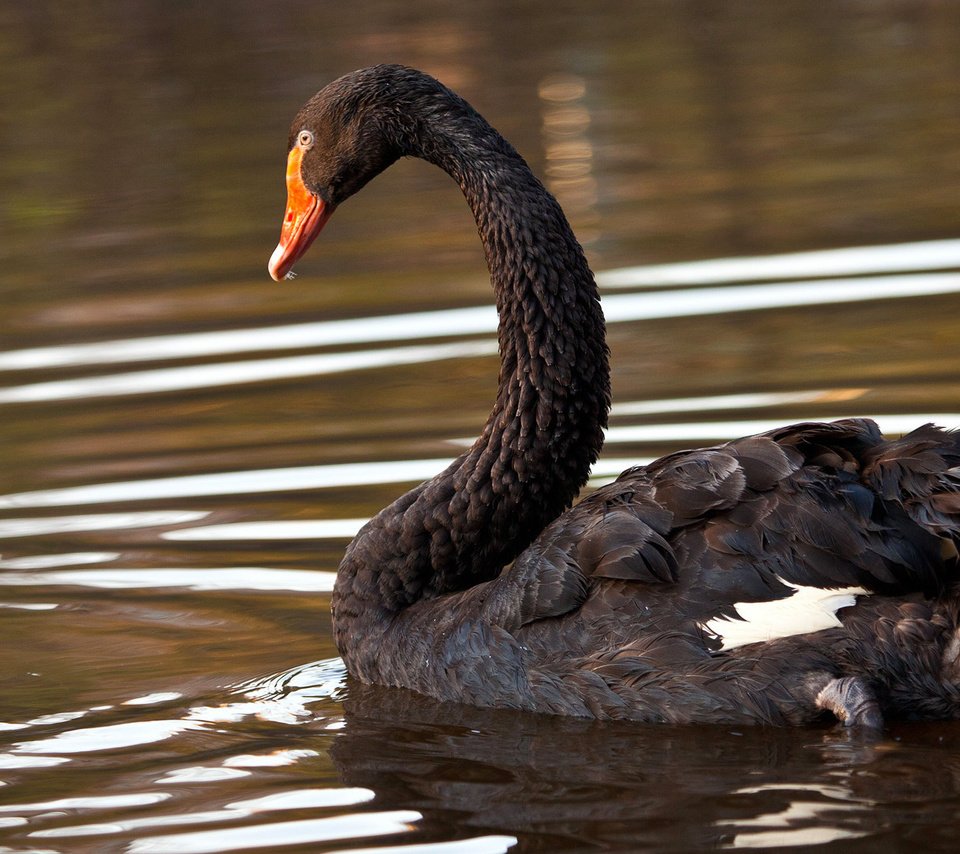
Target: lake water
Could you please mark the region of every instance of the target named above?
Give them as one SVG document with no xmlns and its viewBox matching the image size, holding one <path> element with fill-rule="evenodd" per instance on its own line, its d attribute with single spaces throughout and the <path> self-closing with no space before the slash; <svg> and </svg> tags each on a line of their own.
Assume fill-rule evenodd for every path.
<svg viewBox="0 0 960 854">
<path fill-rule="evenodd" d="M 330 637 L 329 596 L 340 555 L 356 526 L 411 485 L 439 470 L 483 424 L 496 384 L 495 321 L 479 243 L 467 207 L 448 178 L 422 162 L 401 162 L 339 210 L 291 282 L 271 283 L 265 267 L 280 230 L 287 126 L 298 105 L 335 75 L 383 60 L 421 66 L 461 92 L 516 144 L 561 200 L 599 276 L 609 325 L 616 407 L 594 484 L 639 460 L 793 421 L 871 414 L 892 434 L 929 420 L 960 428 L 960 4 L 940 3 L 477 2 L 473 3 L 133 2 L 0 4 L 0 681 L 0 851 L 398 850 L 416 852 L 757 849 L 954 851 L 960 826 L 960 724 L 898 725 L 872 740 L 829 729 L 778 731 L 620 726 L 439 706 L 403 692 L 362 688 L 347 679 Z"/>
</svg>

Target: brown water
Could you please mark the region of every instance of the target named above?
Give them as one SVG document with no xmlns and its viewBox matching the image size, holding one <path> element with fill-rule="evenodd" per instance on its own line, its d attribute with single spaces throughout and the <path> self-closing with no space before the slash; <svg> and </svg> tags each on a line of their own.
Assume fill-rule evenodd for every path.
<svg viewBox="0 0 960 854">
<path fill-rule="evenodd" d="M 424 851 L 585 850 L 681 851 L 741 847 L 876 851 L 955 850 L 960 823 L 960 725 L 898 726 L 872 741 L 829 729 L 782 732 L 611 726 L 435 706 L 406 693 L 363 689 L 347 680 L 330 638 L 329 588 L 350 531 L 408 486 L 438 470 L 483 423 L 497 376 L 490 297 L 470 213 L 447 178 L 424 164 L 404 161 L 339 210 L 292 283 L 272 284 L 264 269 L 279 232 L 287 124 L 301 102 L 336 74 L 381 60 L 417 64 L 461 91 L 515 143 L 561 199 L 602 281 L 613 355 L 615 413 L 598 480 L 640 459 L 794 420 L 874 414 L 891 434 L 928 419 L 960 427 L 960 3 L 435 2 L 170 4 L 144 2 L 0 5 L 0 438 L 0 851 L 124 851 L 323 850 L 421 845 Z"/>
</svg>

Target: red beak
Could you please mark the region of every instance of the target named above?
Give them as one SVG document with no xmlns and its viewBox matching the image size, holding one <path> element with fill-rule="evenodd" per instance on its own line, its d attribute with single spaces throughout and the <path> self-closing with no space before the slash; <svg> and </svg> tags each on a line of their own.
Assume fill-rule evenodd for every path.
<svg viewBox="0 0 960 854">
<path fill-rule="evenodd" d="M 303 182 L 300 169 L 304 150 L 296 145 L 289 153 L 286 173 L 287 203 L 279 242 L 269 261 L 268 270 L 274 280 L 279 281 L 285 277 L 293 266 L 307 250 L 333 212 L 333 207 L 327 204 L 318 196 L 309 191 Z"/>
</svg>

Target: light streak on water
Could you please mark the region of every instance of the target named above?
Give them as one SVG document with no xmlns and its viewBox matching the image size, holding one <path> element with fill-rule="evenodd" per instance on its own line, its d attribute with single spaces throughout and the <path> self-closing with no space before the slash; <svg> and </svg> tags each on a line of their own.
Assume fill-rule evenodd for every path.
<svg viewBox="0 0 960 854">
<path fill-rule="evenodd" d="M 151 500 L 167 498 L 262 493 L 338 487 L 422 482 L 434 476 L 453 461 L 448 458 L 419 460 L 382 461 L 237 471 L 199 475 L 95 484 L 11 494 L 0 496 L 0 510 L 30 507 L 48 507 Z M 615 474 L 627 467 L 641 464 L 647 460 L 632 458 L 624 459 L 612 458 L 599 461 L 594 468 L 594 475 Z"/>
<path fill-rule="evenodd" d="M 767 256 L 755 256 L 713 259 L 657 265 L 645 265 L 613 270 L 598 274 L 597 279 L 603 288 L 662 287 L 797 278 L 830 277 L 947 269 L 960 267 L 960 239 L 943 240 L 810 251 Z"/>
<path fill-rule="evenodd" d="M 193 591 L 285 591 L 327 593 L 332 591 L 336 573 L 308 570 L 275 569 L 256 567 L 236 567 L 208 569 L 178 567 L 157 569 L 147 568 L 115 568 L 91 570 L 50 570 L 26 572 L 0 572 L 0 587 L 47 586 L 72 586 L 107 590 L 178 589 Z"/>
<path fill-rule="evenodd" d="M 51 517 L 0 519 L 0 538 L 8 538 L 63 533 L 94 531 L 136 529 L 177 525 L 199 521 L 209 515 L 208 511 L 151 510 L 153 511 L 130 511 L 117 513 L 89 514 Z"/>
<path fill-rule="evenodd" d="M 155 393 L 225 386 L 307 376 L 315 376 L 359 370 L 438 361 L 446 359 L 496 355 L 497 349 L 496 341 L 474 341 L 451 344 L 386 349 L 197 365 L 37 383 L 0 389 L 0 404 L 62 400 L 96 397 Z"/>
<path fill-rule="evenodd" d="M 85 553 L 52 554 L 24 556 L 12 558 L 0 558 L 0 569 L 11 570 L 29 570 L 44 569 L 53 567 L 76 566 L 89 564 L 110 562 L 118 558 L 120 554 L 113 552 L 89 552 Z"/>
<path fill-rule="evenodd" d="M 66 797 L 47 801 L 31 803 L 9 804 L 0 806 L 0 812 L 40 812 L 64 810 L 112 809 L 144 806 L 159 803 L 172 797 L 169 793 L 154 792 L 93 796 Z"/>
<path fill-rule="evenodd" d="M 376 796 L 372 790 L 361 788 L 315 788 L 311 789 L 297 789 L 226 804 L 222 809 L 132 818 L 114 818 L 108 823 L 63 826 L 34 832 L 32 836 L 39 838 L 62 838 L 112 835 L 151 828 L 174 827 L 182 825 L 209 824 L 225 821 L 237 821 L 261 814 L 283 810 L 340 808 L 370 801 Z M 163 779 L 164 783 L 187 781 L 191 769 L 176 769 Z M 229 770 L 229 759 L 222 764 L 228 767 L 208 770 Z M 316 751 L 299 751 L 303 755 L 316 755 Z M 201 774 L 195 774 L 195 779 L 205 783 Z M 286 751 L 291 755 L 297 751 Z"/>
<path fill-rule="evenodd" d="M 165 392 L 335 373 L 448 359 L 494 355 L 498 349 L 494 340 L 477 341 L 197 365 L 61 380 L 0 388 L 0 404 Z M 845 279 L 673 291 L 609 296 L 603 302 L 607 324 L 613 323 L 869 300 L 914 297 L 960 292 L 960 273 L 890 276 L 879 279 Z M 497 317 L 493 307 L 483 307 L 365 319 L 360 327 L 368 333 L 361 339 L 367 342 L 496 332 Z M 57 355 L 49 352 L 40 360 L 46 364 L 93 364 L 108 361 L 133 361 L 156 356 L 139 354 L 129 348 L 139 342 L 134 340 L 54 349 L 64 351 Z M 240 337 L 230 352 L 245 352 L 252 349 L 258 334 L 269 331 L 275 350 L 287 347 L 297 336 L 298 326 L 208 334 Z M 196 336 L 171 336 L 166 342 L 180 341 L 170 358 L 199 355 Z M 376 337 L 381 321 L 387 321 L 392 337 Z M 0 369 L 5 359 L 28 351 L 0 354 Z M 329 344 L 320 333 L 309 344 Z M 317 332 L 331 324 L 311 324 Z M 117 359 L 99 358 L 112 351 Z M 332 321 L 352 325 L 356 321 Z M 306 340 L 294 346 L 308 346 Z"/>
<path fill-rule="evenodd" d="M 780 419 L 751 419 L 743 420 L 619 426 L 609 427 L 606 442 L 610 444 L 641 442 L 666 442 L 684 444 L 715 440 L 729 440 L 777 429 L 787 425 Z M 930 423 L 949 428 L 960 427 L 960 412 L 949 413 L 893 415 L 831 416 L 830 421 L 839 420 L 845 417 L 868 418 L 878 422 L 885 434 L 893 436 L 908 433 L 924 424 Z"/>
<path fill-rule="evenodd" d="M 297 539 L 307 540 L 352 538 L 367 521 L 364 517 L 350 519 L 296 520 L 263 521 L 231 523 L 180 529 L 162 534 L 163 539 L 178 541 L 217 541 L 270 540 L 283 541 Z"/>
<path fill-rule="evenodd" d="M 346 839 L 361 839 L 366 837 L 398 834 L 414 830 L 412 824 L 423 819 L 421 814 L 410 809 L 382 812 L 367 812 L 323 818 L 313 818 L 284 822 L 269 823 L 165 836 L 146 837 L 132 841 L 126 850 L 134 854 L 199 854 L 253 848 L 273 849 L 287 845 L 300 845 Z"/>
<path fill-rule="evenodd" d="M 960 239 L 754 258 L 720 259 L 610 271 L 597 275 L 601 287 L 619 288 L 677 284 L 710 285 L 766 278 L 796 278 L 800 276 L 829 275 L 834 278 L 783 281 L 760 285 L 733 285 L 726 287 L 692 287 L 681 290 L 607 295 L 602 300 L 607 321 L 611 323 L 878 299 L 906 298 L 960 291 L 960 274 L 919 272 L 960 266 Z M 138 338 L 24 349 L 0 353 L 0 370 L 23 370 L 194 358 L 265 351 L 378 343 L 494 333 L 498 319 L 492 305 L 254 328 Z M 907 272 L 914 274 L 836 278 L 847 273 Z"/>
<path fill-rule="evenodd" d="M 610 413 L 611 417 L 661 414 L 665 413 L 698 412 L 709 410 L 738 410 L 808 403 L 830 403 L 855 399 L 868 392 L 867 388 L 840 388 L 823 390 L 729 394 L 667 399 L 614 402 Z"/>
<path fill-rule="evenodd" d="M 90 727 L 70 730 L 45 738 L 16 744 L 12 752 L 30 754 L 70 754 L 87 753 L 149 744 L 168 739 L 184 731 L 201 729 L 203 725 L 199 722 L 179 720 L 149 720 Z M 170 795 L 158 797 L 161 793 L 139 797 L 156 798 L 143 803 L 153 803 Z M 136 796 L 118 795 L 113 798 L 129 798 L 135 803 Z M 122 805 L 105 803 L 101 807 Z M 36 809 L 42 809 L 44 805 L 36 805 Z M 54 805 L 48 809 L 58 809 Z M 10 807 L 0 807 L 10 811 Z"/>
<path fill-rule="evenodd" d="M 422 482 L 436 475 L 452 462 L 448 457 L 418 460 L 380 461 L 238 471 L 85 485 L 4 495 L 0 497 L 0 509 L 66 506 L 204 496 L 277 492 L 327 488 Z M 607 430 L 607 444 L 658 442 L 682 445 L 703 441 L 724 441 L 785 426 L 778 420 L 751 419 L 745 420 L 615 426 Z M 950 428 L 960 425 L 960 412 L 894 415 L 852 416 L 873 418 L 888 435 L 904 434 L 927 422 Z M 623 469 L 648 463 L 651 458 L 626 458 L 602 457 L 593 468 L 592 478 L 616 477 Z M 2 524 L 14 524 L 19 520 L 10 520 Z"/>
</svg>

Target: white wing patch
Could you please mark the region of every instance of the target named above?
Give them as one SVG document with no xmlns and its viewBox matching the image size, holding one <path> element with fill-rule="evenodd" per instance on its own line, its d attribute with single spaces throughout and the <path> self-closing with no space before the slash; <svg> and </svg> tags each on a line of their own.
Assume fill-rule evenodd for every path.
<svg viewBox="0 0 960 854">
<path fill-rule="evenodd" d="M 836 612 L 842 608 L 854 606 L 857 596 L 870 594 L 865 588 L 855 587 L 827 589 L 793 584 L 778 577 L 780 582 L 793 589 L 793 594 L 783 599 L 758 602 L 735 603 L 734 608 L 742 620 L 718 617 L 701 624 L 704 629 L 722 640 L 722 650 L 728 650 L 749 644 L 814 632 L 842 626 Z"/>
</svg>

